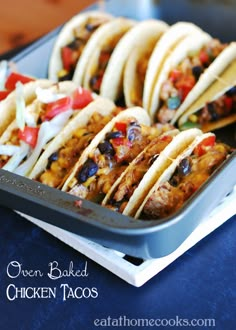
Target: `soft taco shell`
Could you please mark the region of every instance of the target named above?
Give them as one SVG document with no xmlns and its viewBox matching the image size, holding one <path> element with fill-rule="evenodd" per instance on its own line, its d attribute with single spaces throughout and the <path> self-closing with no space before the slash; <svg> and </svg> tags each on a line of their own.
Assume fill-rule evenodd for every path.
<svg viewBox="0 0 236 330">
<path fill-rule="evenodd" d="M 146 111 L 143 109 L 139 107 L 135 107 L 122 111 L 108 123 L 95 137 L 91 142 L 89 146 L 84 150 L 81 156 L 71 172 L 68 178 L 65 182 L 62 188 L 63 191 L 67 191 L 69 189 L 70 183 L 76 175 L 76 174 L 84 163 L 85 163 L 91 153 L 92 155 L 101 141 L 105 139 L 106 134 L 112 130 L 116 122 L 123 121 L 130 118 L 135 118 L 142 124 L 146 125 L 150 125 L 150 119 Z"/>
<path fill-rule="evenodd" d="M 115 101 L 121 97 L 123 92 L 123 80 L 124 68 L 129 55 L 134 47 L 141 46 L 148 37 L 148 40 L 153 33 L 153 29 L 158 30 L 158 34 L 162 34 L 169 27 L 166 23 L 162 21 L 151 20 L 148 20 L 138 23 L 123 36 L 117 45 L 111 56 L 104 75 L 103 78 L 100 92 L 102 96 L 107 97 L 114 101 Z"/>
<path fill-rule="evenodd" d="M 82 127 L 86 127 L 86 126 L 94 112 L 98 112 L 104 116 L 108 115 L 112 112 L 115 107 L 114 103 L 110 100 L 98 97 L 95 101 L 91 102 L 87 107 L 78 112 L 78 114 L 73 118 L 68 123 L 56 137 L 52 140 L 43 153 L 40 157 L 38 161 L 29 175 L 29 178 L 35 179 L 46 169 L 48 162 L 48 158 L 55 152 L 63 146 L 69 140 L 70 140 L 76 130 Z"/>
<path fill-rule="evenodd" d="M 227 68 L 207 89 L 188 109 L 184 112 L 178 121 L 178 126 L 181 127 L 187 120 L 188 122 L 188 117 L 192 114 L 196 113 L 199 109 L 203 108 L 207 102 L 211 102 L 218 99 L 220 97 L 225 93 L 232 87 L 236 85 L 236 79 L 235 75 L 236 69 L 236 60 L 234 60 Z M 220 128 L 236 121 L 236 113 L 231 115 L 220 119 L 216 121 L 204 124 L 201 128 L 204 131 L 210 131 L 215 129 Z"/>
<path fill-rule="evenodd" d="M 73 77 L 73 81 L 79 85 L 82 85 L 87 88 L 90 88 L 89 83 L 90 79 L 93 75 L 96 70 L 98 61 L 99 55 L 103 48 L 110 44 L 115 45 L 119 40 L 135 23 L 135 21 L 124 18 L 116 18 L 104 24 L 95 31 L 87 43 L 77 64 Z"/>
<path fill-rule="evenodd" d="M 169 27 L 169 28 L 161 37 L 158 41 L 153 51 L 149 60 L 147 69 L 146 74 L 144 87 L 143 94 L 143 107 L 148 110 L 150 108 L 150 104 L 152 96 L 154 86 L 164 62 L 178 44 L 180 42 L 186 37 L 191 34 L 198 32 L 203 32 L 198 26 L 192 23 L 188 22 L 177 22 Z"/>
<path fill-rule="evenodd" d="M 16 113 L 16 93 L 17 92 L 13 91 L 7 96 L 7 98 L 0 102 L 0 111 L 1 115 L 0 130 L 0 136 L 1 136 L 10 123 L 15 119 Z M 37 79 L 39 80 L 32 81 L 28 83 L 23 85 L 23 93 L 26 105 L 30 104 L 36 97 L 36 96 L 35 92 L 37 87 L 47 88 L 53 84 L 52 81 L 45 79 Z"/>
<path fill-rule="evenodd" d="M 161 23 L 161 29 L 158 21 L 152 21 L 153 27 L 152 32 L 150 29 L 150 35 L 147 34 L 146 38 L 143 41 L 142 45 L 135 47 L 131 52 L 126 63 L 124 73 L 124 79 L 123 83 L 124 85 L 123 89 L 124 89 L 125 104 L 130 107 L 135 106 L 142 106 L 143 91 L 146 71 L 149 59 L 157 42 L 166 31 L 166 30 Z"/>
<path fill-rule="evenodd" d="M 63 67 L 61 56 L 60 52 L 62 47 L 63 47 L 74 40 L 73 30 L 83 25 L 87 22 L 88 18 L 99 18 L 103 19 L 103 18 L 108 20 L 112 18 L 112 15 L 103 12 L 95 11 L 87 11 L 89 12 L 80 13 L 71 18 L 68 22 L 64 24 L 64 25 L 60 31 L 55 43 L 53 47 L 49 62 L 48 73 L 48 78 L 54 81 L 58 81 L 58 76 L 57 74 Z"/>
</svg>

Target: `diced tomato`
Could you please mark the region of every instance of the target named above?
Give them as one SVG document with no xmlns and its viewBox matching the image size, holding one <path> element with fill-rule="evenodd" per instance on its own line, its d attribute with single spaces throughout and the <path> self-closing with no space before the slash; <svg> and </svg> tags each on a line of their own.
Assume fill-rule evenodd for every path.
<svg viewBox="0 0 236 330">
<path fill-rule="evenodd" d="M 115 124 L 115 128 L 119 131 L 123 133 L 125 136 L 126 134 L 126 130 L 127 126 L 126 123 L 122 122 L 116 122 Z"/>
<path fill-rule="evenodd" d="M 119 137 L 112 139 L 112 144 L 114 147 L 124 145 L 130 147 L 132 146 L 132 142 L 127 139 L 123 137 Z"/>
<path fill-rule="evenodd" d="M 227 95 L 224 99 L 224 103 L 227 109 L 230 110 L 231 110 L 231 109 L 233 105 L 233 101 L 232 97 L 227 97 Z"/>
<path fill-rule="evenodd" d="M 93 101 L 93 97 L 90 91 L 82 88 L 83 87 L 79 87 L 73 92 L 72 99 L 72 108 L 75 109 L 81 109 L 85 107 L 90 103 Z"/>
<path fill-rule="evenodd" d="M 22 82 L 20 83 L 25 84 L 31 81 L 34 81 L 35 79 L 31 77 L 25 76 L 15 72 L 12 72 L 8 77 L 5 83 L 5 88 L 10 91 L 14 90 L 17 82 Z"/>
<path fill-rule="evenodd" d="M 216 137 L 213 135 L 214 136 L 210 136 L 206 138 L 198 144 L 195 148 L 193 154 L 194 152 L 194 155 L 200 156 L 204 155 L 207 151 L 207 150 L 213 146 L 214 146 Z"/>
<path fill-rule="evenodd" d="M 169 77 L 172 82 L 175 82 L 181 77 L 182 73 L 181 71 L 177 69 L 173 69 L 170 74 L 170 77 Z"/>
<path fill-rule="evenodd" d="M 191 91 L 195 84 L 195 79 L 194 77 L 190 75 L 191 76 L 186 76 L 181 79 L 181 80 L 177 82 L 176 87 L 177 88 L 179 92 L 181 97 L 181 101 L 185 101 L 184 100 L 190 91 Z"/>
<path fill-rule="evenodd" d="M 63 47 L 61 50 L 61 55 L 62 59 L 63 67 L 66 71 L 70 72 L 70 71 L 74 64 L 73 54 L 73 50 L 71 48 L 67 47 Z"/>
<path fill-rule="evenodd" d="M 9 94 L 11 91 L 9 90 L 3 90 L 5 91 L 0 91 L 0 101 L 5 99 Z"/>
<path fill-rule="evenodd" d="M 199 58 L 202 64 L 207 64 L 209 61 L 209 57 L 208 53 L 204 50 L 201 50 L 199 54 Z"/>
<path fill-rule="evenodd" d="M 21 130 L 18 131 L 18 138 L 28 144 L 33 148 L 36 146 L 38 136 L 39 128 L 37 127 L 33 127 L 25 126 L 25 127 L 23 131 Z"/>
<path fill-rule="evenodd" d="M 72 101 L 71 97 L 67 96 L 66 96 L 54 102 L 51 102 L 46 105 L 46 111 L 44 116 L 44 120 L 50 120 L 56 116 L 57 115 L 63 112 L 68 110 L 72 105 Z"/>
</svg>

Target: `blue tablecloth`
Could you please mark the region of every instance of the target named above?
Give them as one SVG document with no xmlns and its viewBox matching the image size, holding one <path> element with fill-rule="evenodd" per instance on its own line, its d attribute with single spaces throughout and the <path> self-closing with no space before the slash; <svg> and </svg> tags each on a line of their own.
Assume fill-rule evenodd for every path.
<svg viewBox="0 0 236 330">
<path fill-rule="evenodd" d="M 164 328 L 178 328 L 185 321 L 191 322 L 195 320 L 203 325 L 210 319 L 216 323 L 214 329 L 235 329 L 236 319 L 236 268 L 235 264 L 236 246 L 236 217 L 231 219 L 209 236 L 204 239 L 160 273 L 140 288 L 133 287 L 92 261 L 16 214 L 12 210 L 0 208 L 0 244 L 1 258 L 0 281 L 0 329 L 45 329 L 94 329 L 103 324 L 124 325 L 123 329 L 130 328 L 139 329 L 138 322 L 162 322 L 170 325 Z M 48 275 L 51 262 L 58 262 L 58 269 L 67 270 L 72 261 L 75 270 L 86 270 L 86 276 L 76 277 L 71 276 L 53 280 Z M 154 327 L 149 324 L 149 327 L 140 327 L 145 329 Z M 203 326 L 198 328 L 212 328 Z M 55 276 L 60 273 L 53 272 Z"/>
</svg>

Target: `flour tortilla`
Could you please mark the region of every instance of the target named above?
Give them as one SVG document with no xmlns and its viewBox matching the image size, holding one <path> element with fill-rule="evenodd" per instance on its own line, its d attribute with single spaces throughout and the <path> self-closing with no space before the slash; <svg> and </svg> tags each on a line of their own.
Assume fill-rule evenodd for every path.
<svg viewBox="0 0 236 330">
<path fill-rule="evenodd" d="M 45 150 L 42 154 L 29 175 L 29 178 L 35 179 L 46 169 L 48 162 L 48 158 L 55 152 L 59 150 L 62 146 L 66 144 L 67 141 L 71 139 L 75 131 L 80 128 L 85 127 L 89 121 L 91 117 L 95 112 L 99 113 L 104 116 L 108 115 L 115 109 L 115 104 L 110 100 L 99 97 L 94 101 L 92 102 L 86 107 L 80 111 L 69 122 L 62 130 L 49 144 Z"/>
<path fill-rule="evenodd" d="M 3 134 L 6 129 L 15 118 L 16 114 L 16 93 L 14 89 L 3 101 L 0 102 L 0 111 L 1 115 L 0 126 L 0 136 Z M 37 87 L 47 88 L 53 84 L 52 82 L 46 79 L 37 79 L 39 80 L 32 81 L 23 85 L 23 94 L 26 105 L 30 104 L 36 97 L 36 96 L 35 92 Z"/>
<path fill-rule="evenodd" d="M 236 85 L 236 78 L 235 74 L 236 70 L 236 58 L 219 77 L 215 79 L 215 80 L 199 98 L 184 112 L 178 121 L 178 126 L 181 127 L 187 120 L 188 122 L 188 117 L 192 114 L 196 113 L 199 109 L 203 108 L 207 102 L 211 102 L 216 100 L 227 92 L 231 88 Z M 218 120 L 204 124 L 201 128 L 204 131 L 209 131 L 217 129 L 223 127 L 232 123 L 236 121 L 236 114 L 232 114 L 227 117 L 222 118 Z"/>
<path fill-rule="evenodd" d="M 151 33 L 153 33 L 154 26 L 158 26 L 158 31 L 163 31 L 167 30 L 168 26 L 165 22 L 161 21 L 150 20 L 146 20 L 138 23 L 123 36 L 117 45 L 111 56 L 102 81 L 101 88 L 100 92 L 103 97 L 109 98 L 114 101 L 118 100 L 122 96 L 123 90 L 123 80 L 124 68 L 129 55 L 133 49 L 138 46 L 142 46 L 143 43 L 146 38 L 150 38 Z"/>
<path fill-rule="evenodd" d="M 89 17 L 100 18 L 110 20 L 113 16 L 109 14 L 103 12 L 95 11 L 90 11 L 86 12 L 80 13 L 74 16 L 66 23 L 64 25 L 60 31 L 58 36 L 53 47 L 49 62 L 48 75 L 49 79 L 55 82 L 59 80 L 57 75 L 59 71 L 63 68 L 62 60 L 60 54 L 62 46 L 63 47 L 74 40 L 73 30 L 78 27 L 83 26 Z"/>
<path fill-rule="evenodd" d="M 162 85 L 168 78 L 170 72 L 187 57 L 189 53 L 197 51 L 201 49 L 204 45 L 208 43 L 211 39 L 210 35 L 203 33 L 198 32 L 191 35 L 182 40 L 175 48 L 171 53 L 164 63 L 162 67 L 159 75 L 154 87 L 150 107 L 148 111 L 152 119 L 155 121 L 155 116 L 159 109 L 160 105 L 160 93 Z M 191 97 L 192 103 L 196 99 L 198 95 L 194 92 L 192 96 L 192 91 L 190 91 L 188 95 L 189 100 Z M 210 78 L 208 78 L 206 83 L 210 84 Z M 182 104 L 187 103 L 187 96 L 185 100 Z"/>
<path fill-rule="evenodd" d="M 164 33 L 158 41 L 152 53 L 148 63 L 145 80 L 143 94 L 143 107 L 147 110 L 149 110 L 154 86 L 162 68 L 164 62 L 167 58 L 173 51 L 178 44 L 180 42 L 189 35 L 199 32 L 203 32 L 198 26 L 192 23 L 188 22 L 181 21 L 174 24 L 170 26 L 168 30 Z"/>
<path fill-rule="evenodd" d="M 200 134 L 195 137 L 189 145 L 185 145 L 185 148 L 165 171 L 159 176 L 158 180 L 154 183 L 152 187 L 142 202 L 135 214 L 134 218 L 139 218 L 146 203 L 151 196 L 159 187 L 161 185 L 165 182 L 169 181 L 172 176 L 174 173 L 181 160 L 191 155 L 196 146 L 203 140 L 209 136 L 214 136 L 214 134 L 212 133 L 207 133 L 205 134 Z"/>
<path fill-rule="evenodd" d="M 89 88 L 89 81 L 93 73 L 96 69 L 96 65 L 99 57 L 99 55 L 103 48 L 108 44 L 114 39 L 118 41 L 130 28 L 134 26 L 135 21 L 129 19 L 123 18 L 114 18 L 114 19 L 105 23 L 95 31 L 91 37 L 88 41 L 85 47 L 77 64 L 72 80 L 79 85 L 83 85 L 84 87 Z"/>
<path fill-rule="evenodd" d="M 69 176 L 65 182 L 62 188 L 63 191 L 68 191 L 71 187 L 71 183 L 76 176 L 76 175 L 79 171 L 81 167 L 86 161 L 88 159 L 89 155 L 94 153 L 95 149 L 98 147 L 99 143 L 105 139 L 106 134 L 112 130 L 116 122 L 125 121 L 129 119 L 130 118 L 134 118 L 141 124 L 146 125 L 150 125 L 150 119 L 146 111 L 143 109 L 139 107 L 133 107 L 122 111 L 109 122 L 95 137 L 91 142 L 89 146 L 84 150 L 78 161 L 71 172 Z"/>
</svg>

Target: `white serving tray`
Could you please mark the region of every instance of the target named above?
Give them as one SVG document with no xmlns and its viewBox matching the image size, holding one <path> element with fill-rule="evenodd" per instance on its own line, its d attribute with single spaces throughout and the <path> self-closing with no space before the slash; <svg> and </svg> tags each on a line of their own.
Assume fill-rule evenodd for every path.
<svg viewBox="0 0 236 330">
<path fill-rule="evenodd" d="M 82 237 L 64 230 L 55 226 L 51 225 L 44 221 L 39 220 L 27 215 L 16 211 L 19 214 L 24 218 L 30 221 L 46 231 L 84 255 L 102 266 L 118 276 L 128 283 L 137 287 L 141 286 L 183 254 L 201 240 L 220 226 L 234 215 L 236 214 L 236 185 L 233 191 L 219 204 L 209 216 L 208 218 L 204 219 L 201 223 L 188 237 L 175 251 L 165 257 L 149 260 L 145 260 L 138 266 L 123 258 L 126 256 L 123 253 L 109 249 Z"/>
</svg>

